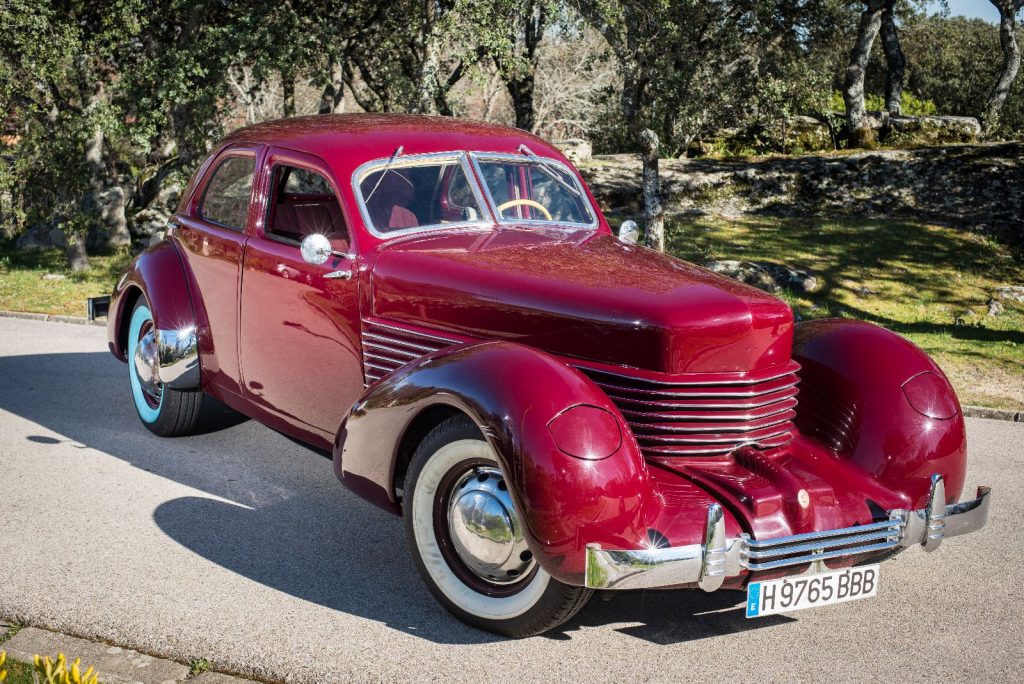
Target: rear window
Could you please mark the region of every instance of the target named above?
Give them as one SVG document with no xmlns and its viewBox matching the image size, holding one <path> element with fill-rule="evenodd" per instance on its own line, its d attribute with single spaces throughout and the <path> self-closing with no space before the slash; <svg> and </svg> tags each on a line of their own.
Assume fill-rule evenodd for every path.
<svg viewBox="0 0 1024 684">
<path fill-rule="evenodd" d="M 255 167 L 255 158 L 234 156 L 226 159 L 217 166 L 210 181 L 207 186 L 200 207 L 200 217 L 221 225 L 242 231 L 246 225 Z"/>
</svg>

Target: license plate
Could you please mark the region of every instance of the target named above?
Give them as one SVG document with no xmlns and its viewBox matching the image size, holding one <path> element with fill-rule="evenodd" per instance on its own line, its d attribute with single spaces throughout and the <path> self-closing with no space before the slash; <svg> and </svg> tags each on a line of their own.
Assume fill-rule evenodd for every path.
<svg viewBox="0 0 1024 684">
<path fill-rule="evenodd" d="M 844 569 L 826 573 L 783 578 L 776 580 L 749 583 L 747 592 L 746 617 L 751 618 L 816 607 L 873 597 L 877 594 L 879 579 L 879 565 Z"/>
</svg>

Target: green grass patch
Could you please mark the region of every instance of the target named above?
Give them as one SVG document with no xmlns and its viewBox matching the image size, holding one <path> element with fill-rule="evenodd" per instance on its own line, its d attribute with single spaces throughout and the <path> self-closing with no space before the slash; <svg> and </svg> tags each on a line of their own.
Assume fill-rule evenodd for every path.
<svg viewBox="0 0 1024 684">
<path fill-rule="evenodd" d="M 34 684 L 33 674 L 34 670 L 33 665 L 12 660 L 8 657 L 4 667 L 9 674 L 3 684 Z"/>
<path fill-rule="evenodd" d="M 1024 260 L 1006 246 L 970 232 L 908 220 L 874 220 L 859 218 L 756 218 L 734 220 L 706 219 L 673 223 L 667 227 L 669 251 L 678 257 L 698 263 L 728 259 L 773 263 L 814 273 L 822 283 L 820 291 L 811 294 L 783 292 L 782 296 L 802 319 L 836 316 L 868 320 L 893 330 L 910 339 L 935 358 L 956 387 L 963 404 L 1024 409 L 1024 305 L 1003 299 L 1004 313 L 990 317 L 988 303 L 996 286 L 1024 284 Z"/>
<path fill-rule="evenodd" d="M 785 292 L 780 294 L 802 319 L 836 316 L 872 321 L 906 336 L 933 356 L 951 379 L 963 403 L 1024 410 L 1024 305 L 1003 299 L 1004 312 L 996 316 L 987 315 L 994 288 L 1003 285 L 1024 284 L 1024 256 L 999 243 L 966 231 L 910 220 L 875 220 L 859 218 L 755 218 L 728 220 L 709 218 L 668 224 L 668 250 L 678 257 L 698 263 L 726 259 L 768 262 L 813 272 L 822 283 L 822 290 L 811 294 Z M 28 253 L 14 253 L 9 243 L 0 245 L 0 309 L 58 314 L 84 315 L 86 297 L 109 294 L 131 256 L 128 250 L 91 256 L 91 268 L 83 273 L 70 273 L 59 250 Z M 64 279 L 43 279 L 48 274 L 64 275 Z"/>
<path fill-rule="evenodd" d="M 84 316 L 86 312 L 86 298 L 109 294 L 132 256 L 127 249 L 90 256 L 90 269 L 78 273 L 68 270 L 63 251 L 56 249 L 32 252 L 15 252 L 11 243 L 0 243 L 0 310 Z"/>
</svg>

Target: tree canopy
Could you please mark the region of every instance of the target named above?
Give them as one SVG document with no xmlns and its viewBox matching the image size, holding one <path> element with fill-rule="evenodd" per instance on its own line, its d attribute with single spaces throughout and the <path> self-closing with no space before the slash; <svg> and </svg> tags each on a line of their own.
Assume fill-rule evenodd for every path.
<svg viewBox="0 0 1024 684">
<path fill-rule="evenodd" d="M 878 100 L 886 115 L 900 115 L 905 101 L 920 102 L 938 113 L 980 117 L 991 137 L 1018 137 L 1024 129 L 1024 100 L 1018 78 L 1017 22 L 1024 0 L 992 0 L 1002 13 L 999 25 L 927 12 L 932 5 L 914 0 L 423 0 L 289 0 L 254 3 L 204 0 L 6 0 L 0 3 L 0 104 L 3 108 L 0 177 L 0 231 L 9 236 L 30 227 L 60 229 L 73 263 L 84 263 L 86 246 L 121 245 L 140 210 L 167 210 L 188 175 L 227 129 L 280 116 L 348 111 L 415 112 L 499 120 L 556 139 L 587 137 L 598 151 L 642 153 L 650 182 L 648 221 L 657 221 L 657 157 L 685 154 L 694 143 L 731 130 L 750 142 L 752 149 L 786 151 L 785 122 L 795 115 L 810 115 L 834 127 L 836 144 L 863 144 L 854 134 Z"/>
</svg>

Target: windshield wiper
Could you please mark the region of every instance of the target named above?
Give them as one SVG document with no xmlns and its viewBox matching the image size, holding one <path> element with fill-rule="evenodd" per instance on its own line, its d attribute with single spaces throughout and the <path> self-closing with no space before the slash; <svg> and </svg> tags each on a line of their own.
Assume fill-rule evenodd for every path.
<svg viewBox="0 0 1024 684">
<path fill-rule="evenodd" d="M 368 196 L 365 196 L 364 203 L 368 203 L 382 182 L 387 173 L 390 171 L 393 164 L 402 153 L 404 149 L 404 146 L 399 146 L 394 153 L 385 166 L 383 171 Z"/>
<path fill-rule="evenodd" d="M 561 169 L 556 166 L 554 162 L 548 161 L 540 157 L 534 153 L 524 144 L 520 144 L 518 151 L 524 154 L 534 162 L 543 167 L 550 167 L 550 175 L 552 179 L 565 188 L 569 190 L 578 197 L 583 198 L 582 193 L 575 187 L 560 176 Z"/>
</svg>

